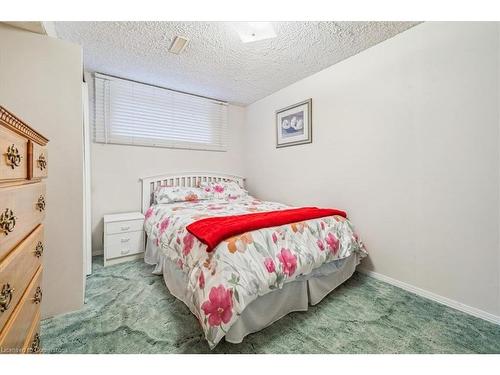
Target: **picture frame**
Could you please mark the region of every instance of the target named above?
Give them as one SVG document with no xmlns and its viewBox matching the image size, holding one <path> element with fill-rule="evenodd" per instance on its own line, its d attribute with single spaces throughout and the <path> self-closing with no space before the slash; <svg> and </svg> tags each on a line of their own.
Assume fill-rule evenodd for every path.
<svg viewBox="0 0 500 375">
<path fill-rule="evenodd" d="M 281 109 L 276 111 L 276 148 L 280 148 L 285 147 L 303 144 L 312 143 L 312 98 L 306 100 Z"/>
</svg>

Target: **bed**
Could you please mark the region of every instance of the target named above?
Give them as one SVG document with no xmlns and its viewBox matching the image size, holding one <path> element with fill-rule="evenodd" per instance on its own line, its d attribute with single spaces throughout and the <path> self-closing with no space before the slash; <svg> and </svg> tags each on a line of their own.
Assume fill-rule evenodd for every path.
<svg viewBox="0 0 500 375">
<path fill-rule="evenodd" d="M 146 217 L 144 227 L 147 237 L 145 262 L 154 266 L 154 274 L 162 274 L 169 292 L 183 302 L 198 319 L 211 349 L 223 338 L 230 343 L 240 343 L 246 335 L 261 330 L 292 311 L 306 311 L 309 305 L 315 305 L 333 290 L 351 277 L 366 252 L 348 219 L 339 215 L 328 216 L 240 233 L 224 240 L 212 249 L 190 232 L 193 223 L 199 223 L 207 218 L 235 216 L 288 211 L 290 207 L 280 203 L 263 201 L 246 194 L 243 177 L 216 173 L 183 173 L 173 175 L 169 174 L 142 179 L 142 210 Z M 201 200 L 190 192 L 188 199 L 178 201 L 164 200 L 157 195 L 163 186 L 174 187 L 178 190 L 189 191 L 204 186 L 214 187 L 215 194 Z M 218 195 L 218 185 L 245 192 L 239 195 Z"/>
</svg>

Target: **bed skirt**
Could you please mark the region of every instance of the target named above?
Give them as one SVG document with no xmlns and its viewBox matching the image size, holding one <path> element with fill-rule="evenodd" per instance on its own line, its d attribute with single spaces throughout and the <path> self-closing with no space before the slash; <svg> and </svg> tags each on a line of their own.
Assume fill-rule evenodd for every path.
<svg viewBox="0 0 500 375">
<path fill-rule="evenodd" d="M 286 284 L 282 288 L 259 297 L 247 306 L 238 319 L 231 327 L 225 336 L 226 341 L 232 343 L 241 343 L 245 336 L 263 329 L 291 312 L 308 310 L 308 306 L 317 304 L 328 294 L 351 277 L 360 261 L 359 255 L 355 252 L 350 257 L 325 264 L 307 275 L 302 276 L 293 281 Z M 187 275 L 178 269 L 177 265 L 165 256 L 152 242 L 148 240 L 144 260 L 148 264 L 156 266 L 152 273 L 163 276 L 167 287 L 171 294 L 189 306 L 186 302 L 186 295 L 185 288 L 187 284 Z"/>
</svg>

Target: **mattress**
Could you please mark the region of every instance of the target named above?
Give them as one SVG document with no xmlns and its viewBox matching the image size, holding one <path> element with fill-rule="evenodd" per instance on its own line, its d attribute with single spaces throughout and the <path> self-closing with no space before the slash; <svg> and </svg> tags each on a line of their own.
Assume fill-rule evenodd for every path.
<svg viewBox="0 0 500 375">
<path fill-rule="evenodd" d="M 328 276 L 344 264 L 356 264 L 366 253 L 349 220 L 339 216 L 331 216 L 248 232 L 224 240 L 211 252 L 207 252 L 207 247 L 185 229 L 193 222 L 206 217 L 223 216 L 282 210 L 290 207 L 279 203 L 262 201 L 248 196 L 237 200 L 213 200 L 153 205 L 146 212 L 145 229 L 150 245 L 156 249 L 146 256 L 146 261 L 155 265 L 155 272 L 174 275 L 166 282 L 172 292 L 183 300 L 200 322 L 209 345 L 212 349 L 231 330 L 248 307 L 257 299 L 279 290 L 299 288 L 299 284 L 287 285 L 295 282 L 300 283 L 319 276 Z M 171 285 L 177 279 L 182 280 L 182 293 Z M 303 285 L 301 290 L 307 290 L 309 283 Z M 262 320 L 268 322 L 269 316 Z M 307 305 L 301 304 L 300 309 Z"/>
</svg>

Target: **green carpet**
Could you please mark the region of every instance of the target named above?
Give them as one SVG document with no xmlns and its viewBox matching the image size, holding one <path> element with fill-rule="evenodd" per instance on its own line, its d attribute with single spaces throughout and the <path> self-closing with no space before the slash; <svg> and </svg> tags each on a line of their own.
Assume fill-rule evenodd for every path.
<svg viewBox="0 0 500 375">
<path fill-rule="evenodd" d="M 348 281 L 307 312 L 292 313 L 260 332 L 247 336 L 243 343 L 235 345 L 222 341 L 214 350 L 210 351 L 196 319 L 184 304 L 168 293 L 162 277 L 151 274 L 151 267 L 139 260 L 105 268 L 100 258 L 94 265 L 94 272 L 87 280 L 86 304 L 80 311 L 44 320 L 41 326 L 42 345 L 45 353 L 324 353 L 500 353 L 500 326 L 495 325 L 417 296 L 367 276 L 357 273 Z"/>
</svg>

